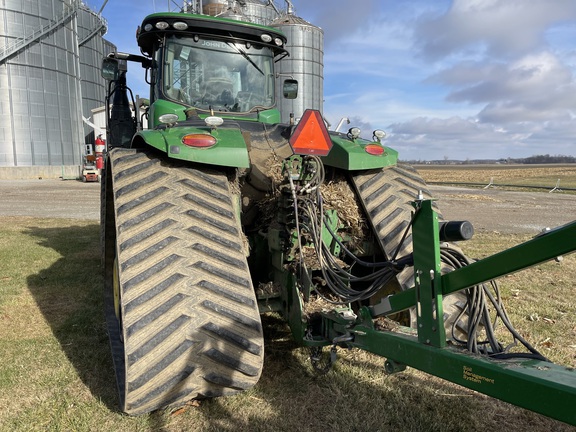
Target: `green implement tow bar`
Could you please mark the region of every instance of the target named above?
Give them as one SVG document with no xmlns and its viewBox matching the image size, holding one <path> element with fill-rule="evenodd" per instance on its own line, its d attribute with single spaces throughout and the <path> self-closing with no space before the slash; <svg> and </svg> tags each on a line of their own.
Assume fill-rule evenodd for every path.
<svg viewBox="0 0 576 432">
<path fill-rule="evenodd" d="M 545 233 L 525 243 L 444 275 L 440 274 L 440 245 L 438 233 L 438 217 L 432 208 L 430 200 L 415 202 L 416 213 L 413 220 L 415 288 L 388 297 L 378 305 L 360 308 L 356 322 L 346 328 L 346 334 L 353 336 L 346 346 L 364 349 L 387 358 L 386 369 L 390 372 L 400 371 L 407 365 L 482 393 L 576 426 L 576 370 L 541 360 L 523 358 L 495 359 L 485 355 L 472 354 L 464 349 L 447 344 L 442 321 L 442 299 L 444 295 L 514 272 L 576 250 L 576 222 Z M 417 309 L 417 337 L 413 330 L 402 327 L 388 331 L 376 330 L 373 323 L 374 316 L 389 315 L 413 306 Z M 336 322 L 332 322 L 334 333 L 342 332 Z"/>
<path fill-rule="evenodd" d="M 474 355 L 465 350 L 449 346 L 442 348 L 420 343 L 415 336 L 389 331 L 378 331 L 373 328 L 369 314 L 365 308 L 366 317 L 365 326 L 357 325 L 348 331 L 354 335 L 354 341 L 349 345 L 369 351 L 386 358 L 388 363 L 399 365 L 406 365 L 493 397 L 576 426 L 576 370 L 542 361 L 521 359 L 495 360 L 484 356 Z"/>
</svg>

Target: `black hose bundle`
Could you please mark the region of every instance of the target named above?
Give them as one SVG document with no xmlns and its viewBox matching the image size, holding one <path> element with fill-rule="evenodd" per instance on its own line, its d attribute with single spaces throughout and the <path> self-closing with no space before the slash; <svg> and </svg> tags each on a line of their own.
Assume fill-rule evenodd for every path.
<svg viewBox="0 0 576 432">
<path fill-rule="evenodd" d="M 288 176 L 292 193 L 296 227 L 298 236 L 300 255 L 300 267 L 306 267 L 302 253 L 302 235 L 309 236 L 315 248 L 321 272 L 327 288 L 331 290 L 338 300 L 327 297 L 317 290 L 317 294 L 329 303 L 336 304 L 345 304 L 370 298 L 402 269 L 403 265 L 395 261 L 369 262 L 361 260 L 348 249 L 340 240 L 326 221 L 324 213 L 323 201 L 319 186 L 324 182 L 325 174 L 323 164 L 317 156 L 307 156 L 305 161 L 310 167 L 307 172 L 311 175 L 304 185 L 296 187 L 292 178 Z M 326 245 L 322 239 L 322 233 L 325 227 L 352 264 L 343 267 Z M 354 275 L 351 270 L 355 265 L 370 269 L 370 273 L 363 276 Z M 351 284 L 369 284 L 366 288 L 360 290 L 352 288 Z"/>
<path fill-rule="evenodd" d="M 502 301 L 499 288 L 497 282 L 493 280 L 487 283 L 475 286 L 466 290 L 467 302 L 457 318 L 453 323 L 451 329 L 451 334 L 454 341 L 465 346 L 471 353 L 484 354 L 494 358 L 502 359 L 515 358 L 532 358 L 545 361 L 549 361 L 523 338 L 514 328 L 510 321 Z M 450 269 L 457 269 L 468 265 L 472 262 L 459 251 L 449 246 L 443 246 L 440 250 L 441 262 Z M 513 338 L 513 343 L 505 347 L 496 339 L 495 328 L 500 320 L 511 334 Z M 457 337 L 456 324 L 468 314 L 467 340 L 463 340 Z M 519 341 L 529 352 L 525 353 L 515 353 L 509 352 L 510 348 L 515 347 Z M 485 334 L 485 340 L 480 340 L 482 330 Z M 491 317 L 490 308 L 494 311 L 494 318 Z"/>
<path fill-rule="evenodd" d="M 287 175 L 291 191 L 300 258 L 299 263 L 302 277 L 309 277 L 303 254 L 303 238 L 310 240 L 314 247 L 323 279 L 327 288 L 333 293 L 337 300 L 329 297 L 316 289 L 316 293 L 327 302 L 341 305 L 369 299 L 408 265 L 413 265 L 413 255 L 397 259 L 398 250 L 406 237 L 414 219 L 415 214 L 406 229 L 400 244 L 390 260 L 378 262 L 368 262 L 360 259 L 346 247 L 326 221 L 320 187 L 326 177 L 322 161 L 317 156 L 304 156 L 301 169 L 306 181 L 300 175 L 297 185 L 289 172 Z M 453 341 L 463 346 L 472 353 L 487 355 L 494 358 L 504 359 L 518 357 L 548 361 L 545 357 L 529 344 L 512 326 L 502 301 L 497 281 L 491 281 L 465 290 L 467 300 L 458 317 L 454 320 L 450 329 Z M 471 264 L 470 260 L 460 251 L 448 245 L 440 247 L 440 256 L 444 270 L 454 270 Z M 326 245 L 322 238 L 322 234 L 325 227 L 350 263 L 343 267 Z M 513 343 L 505 347 L 496 339 L 495 328 L 500 320 L 513 336 Z M 459 338 L 456 326 L 467 318 L 467 339 Z M 351 271 L 354 266 L 370 269 L 367 275 L 359 276 Z M 510 352 L 510 348 L 516 346 L 519 342 L 530 352 L 526 353 Z"/>
</svg>

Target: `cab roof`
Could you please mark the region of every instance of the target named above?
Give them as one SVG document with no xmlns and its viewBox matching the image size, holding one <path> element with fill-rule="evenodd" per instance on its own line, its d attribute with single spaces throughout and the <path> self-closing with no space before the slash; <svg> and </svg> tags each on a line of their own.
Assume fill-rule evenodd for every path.
<svg viewBox="0 0 576 432">
<path fill-rule="evenodd" d="M 271 48 L 276 56 L 281 54 L 288 55 L 285 46 L 287 40 L 283 33 L 273 28 L 252 23 L 203 15 L 184 13 L 172 13 L 168 12 L 148 15 L 143 21 L 137 32 L 137 40 L 142 52 L 150 56 L 153 51 L 155 43 L 163 38 L 165 34 L 197 35 L 199 37 L 212 37 L 223 40 L 249 42 L 254 43 Z M 272 39 L 268 42 L 262 39 L 262 35 L 270 35 Z M 274 41 L 281 41 L 280 45 Z M 166 23 L 159 26 L 158 23 Z M 178 23 L 175 28 L 174 23 Z"/>
</svg>

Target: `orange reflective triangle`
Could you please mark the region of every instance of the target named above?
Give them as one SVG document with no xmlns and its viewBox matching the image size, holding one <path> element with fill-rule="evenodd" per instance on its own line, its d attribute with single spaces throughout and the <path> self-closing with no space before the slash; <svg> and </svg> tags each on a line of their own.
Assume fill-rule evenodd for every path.
<svg viewBox="0 0 576 432">
<path fill-rule="evenodd" d="M 326 156 L 330 151 L 332 147 L 332 142 L 329 136 L 328 132 L 321 114 L 318 110 L 307 109 L 304 113 L 296 129 L 290 138 L 289 142 L 295 154 Z"/>
</svg>

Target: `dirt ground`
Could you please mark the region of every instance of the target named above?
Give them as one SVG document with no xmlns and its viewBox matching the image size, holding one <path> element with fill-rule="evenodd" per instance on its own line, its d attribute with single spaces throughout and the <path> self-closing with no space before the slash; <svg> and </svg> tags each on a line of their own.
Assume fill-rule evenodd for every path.
<svg viewBox="0 0 576 432">
<path fill-rule="evenodd" d="M 75 180 L 0 180 L 0 216 L 27 216 L 47 218 L 62 218 L 99 220 L 100 216 L 99 206 L 100 184 L 96 182 L 85 183 Z"/>
<path fill-rule="evenodd" d="M 576 196 L 560 192 L 526 192 L 506 191 L 493 188 L 487 189 L 477 189 L 432 185 L 430 189 L 446 220 L 469 220 L 478 232 L 482 231 L 508 233 L 537 233 L 547 227 L 555 227 L 576 220 Z M 72 180 L 0 180 L 0 216 L 23 216 L 99 220 L 99 199 L 100 187 L 99 183 L 84 183 Z"/>
<path fill-rule="evenodd" d="M 446 220 L 467 220 L 472 223 L 476 231 L 510 233 L 537 233 L 546 228 L 554 228 L 576 220 L 576 195 L 559 192 L 539 192 L 507 191 L 494 188 L 480 189 L 435 185 L 430 187 L 432 195 L 438 199 L 438 205 Z"/>
</svg>

